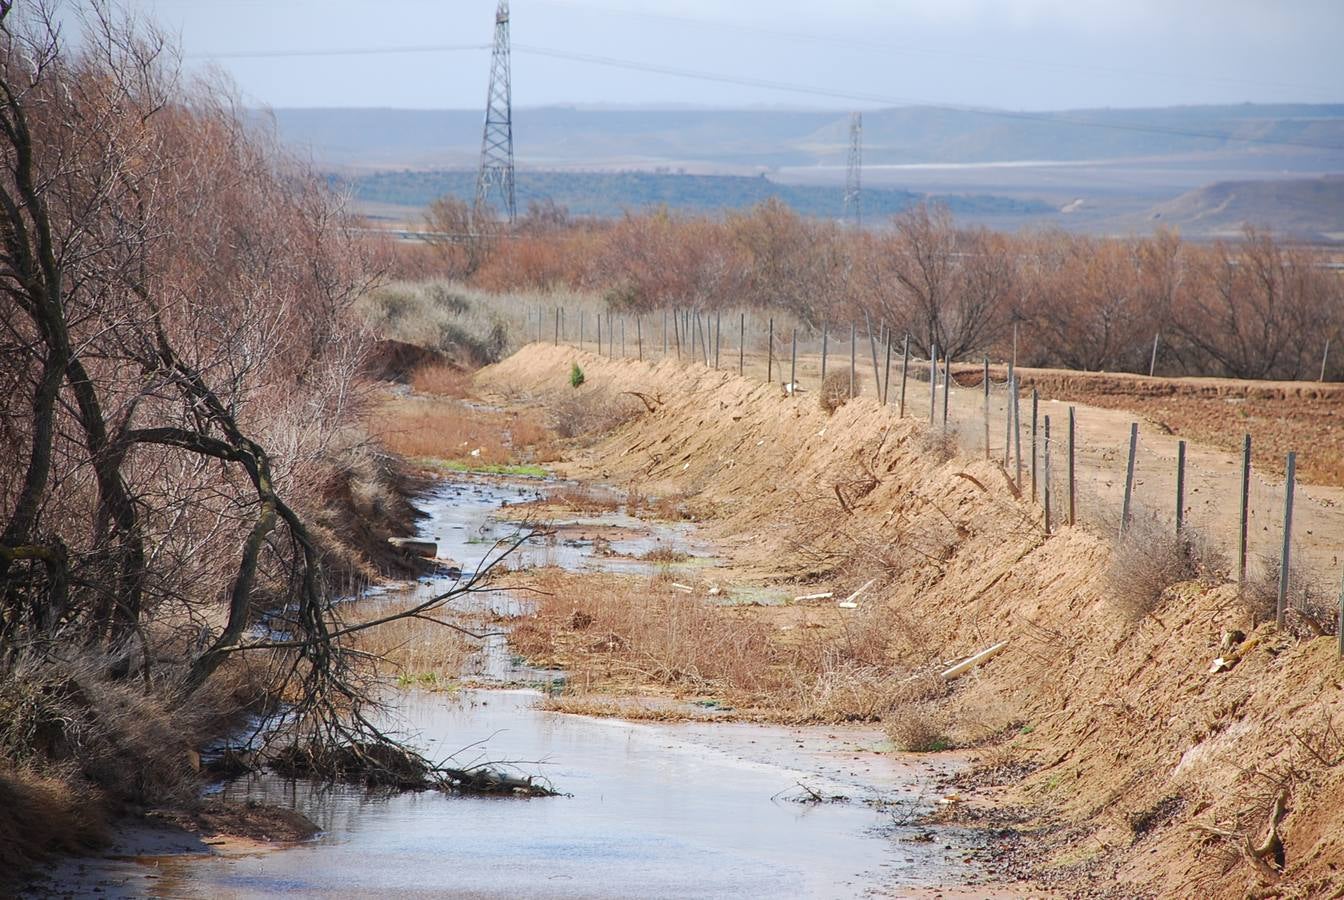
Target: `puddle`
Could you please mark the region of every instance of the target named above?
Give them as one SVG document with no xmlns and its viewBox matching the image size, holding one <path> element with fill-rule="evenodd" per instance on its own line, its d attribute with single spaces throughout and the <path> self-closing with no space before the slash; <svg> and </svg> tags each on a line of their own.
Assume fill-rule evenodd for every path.
<svg viewBox="0 0 1344 900">
<path fill-rule="evenodd" d="M 871 752 L 872 733 L 779 727 L 632 723 L 549 713 L 532 707 L 539 695 L 529 691 L 470 691 L 456 704 L 436 695 L 407 694 L 401 713 L 433 756 L 447 755 L 474 738 L 487 739 L 458 757 L 521 761 L 529 771 L 542 771 L 572 797 L 521 800 L 416 794 L 377 799 L 354 787 L 321 790 L 268 775 L 229 784 L 226 797 L 295 805 L 321 825 L 326 833 L 305 846 L 252 856 L 160 859 L 149 896 L 243 898 L 283 893 L 301 897 L 429 896 L 512 897 L 742 897 L 771 896 L 851 897 L 892 884 L 933 884 L 949 877 L 970 846 L 968 835 L 950 835 L 933 845 L 903 842 L 919 830 L 894 825 L 892 815 L 864 801 L 913 795 L 912 772 L 891 759 Z M 799 781 L 821 794 L 849 796 L 849 802 L 797 803 Z"/>
</svg>

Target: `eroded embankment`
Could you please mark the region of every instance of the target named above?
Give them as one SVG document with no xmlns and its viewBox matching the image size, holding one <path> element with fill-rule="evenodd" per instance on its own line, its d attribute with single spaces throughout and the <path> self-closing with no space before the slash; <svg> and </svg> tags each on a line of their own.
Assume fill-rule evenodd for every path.
<svg viewBox="0 0 1344 900">
<path fill-rule="evenodd" d="M 895 633 L 886 651 L 893 665 L 914 666 L 960 657 L 1007 639 L 1007 650 L 959 684 L 947 702 L 963 709 L 985 709 L 1010 724 L 986 750 L 978 799 L 964 805 L 966 816 L 981 817 L 983 806 L 1031 808 L 1022 828 L 1036 837 L 1021 847 L 1040 877 L 1075 876 L 1090 885 L 1112 882 L 1116 894 L 1211 895 L 1331 896 L 1344 878 L 1344 739 L 1344 692 L 1333 637 L 1301 642 L 1251 619 L 1231 587 L 1186 583 L 1170 588 L 1152 613 L 1136 621 L 1106 585 L 1111 543 L 1078 527 L 1045 537 L 1037 508 L 1017 496 L 997 465 L 947 455 L 921 426 L 861 397 L 828 416 L 810 394 L 788 399 L 775 387 L 699 367 L 611 360 L 566 348 L 533 345 L 481 374 L 480 383 L 502 393 L 540 397 L 567 392 L 570 364 L 578 362 L 588 378 L 582 390 L 643 393 L 655 408 L 624 425 L 573 462 L 570 473 L 654 493 L 686 493 L 712 513 L 703 527 L 744 569 L 763 579 L 818 583 L 841 593 L 876 578 L 861 602 L 883 606 Z M 1246 632 L 1245 654 L 1230 671 L 1209 674 L 1225 632 Z M 1258 856 L 1279 795 L 1287 805 L 1276 831 L 1282 842 L 1282 872 L 1276 871 L 1276 847 Z"/>
</svg>

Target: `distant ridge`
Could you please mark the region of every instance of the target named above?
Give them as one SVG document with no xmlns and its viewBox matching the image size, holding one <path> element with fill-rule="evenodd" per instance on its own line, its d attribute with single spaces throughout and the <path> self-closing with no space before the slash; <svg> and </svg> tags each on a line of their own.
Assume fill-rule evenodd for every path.
<svg viewBox="0 0 1344 900">
<path fill-rule="evenodd" d="M 1275 229 L 1300 239 L 1334 241 L 1344 240 L 1344 174 L 1319 178 L 1266 181 L 1221 181 L 1186 193 L 1170 201 L 1155 206 L 1145 217 L 1150 224 L 1162 224 L 1213 235 L 1234 235 L 1247 224 L 1274 223 Z"/>
</svg>

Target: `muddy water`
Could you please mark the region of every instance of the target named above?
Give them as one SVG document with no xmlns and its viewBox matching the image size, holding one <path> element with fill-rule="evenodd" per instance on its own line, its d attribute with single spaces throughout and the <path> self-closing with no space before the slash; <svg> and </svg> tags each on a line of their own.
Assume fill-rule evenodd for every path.
<svg viewBox="0 0 1344 900">
<path fill-rule="evenodd" d="M 324 832 L 311 842 L 279 851 L 155 857 L 120 863 L 99 882 L 137 895 L 182 898 L 430 896 L 492 897 L 847 897 L 901 892 L 901 888 L 965 880 L 964 858 L 975 838 L 955 831 L 930 833 L 903 823 L 914 809 L 929 804 L 937 762 L 905 762 L 881 752 L 881 734 L 871 729 L 770 727 L 721 723 L 653 724 L 565 715 L 538 710 L 535 691 L 495 690 L 398 694 L 398 727 L 432 758 L 507 766 L 546 777 L 567 796 L 530 800 L 423 794 L 373 795 L 354 787 L 323 788 L 261 774 L 219 788 L 227 797 L 293 805 L 315 819 Z M 425 504 L 431 515 L 420 532 L 468 572 L 479 565 L 496 540 L 513 533 L 508 506 L 536 497 L 540 484 L 466 481 L 445 487 Z M 561 674 L 521 668 L 499 641 L 485 653 L 484 680 L 545 682 Z M 575 568 L 608 566 L 581 543 L 557 560 L 553 543 L 525 545 L 532 562 L 560 563 Z M 643 523 L 644 535 L 631 541 L 677 541 L 691 548 L 695 536 L 682 528 L 652 532 Z M 500 595 L 482 595 L 491 609 L 515 612 L 520 601 Z M 440 593 L 451 578 L 438 575 L 408 590 Z"/>
</svg>

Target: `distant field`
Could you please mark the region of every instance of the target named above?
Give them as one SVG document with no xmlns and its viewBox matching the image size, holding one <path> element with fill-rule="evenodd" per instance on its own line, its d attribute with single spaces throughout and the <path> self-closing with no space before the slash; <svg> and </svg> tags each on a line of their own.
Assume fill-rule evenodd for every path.
<svg viewBox="0 0 1344 900">
<path fill-rule="evenodd" d="M 683 212 L 710 213 L 747 208 L 774 197 L 804 215 L 834 219 L 843 216 L 843 190 L 825 185 L 782 184 L 762 176 L 696 175 L 647 172 L 581 172 L 519 171 L 516 179 L 520 210 L 530 201 L 548 199 L 566 207 L 573 215 L 605 217 L 662 206 Z M 398 214 L 409 210 L 422 209 L 439 196 L 449 195 L 468 200 L 475 196 L 475 171 L 457 170 L 380 172 L 333 177 L 334 183 L 344 186 L 369 214 Z M 1055 208 L 1037 201 L 984 194 L 926 195 L 894 188 L 866 188 L 863 193 L 863 213 L 877 220 L 902 212 L 925 198 L 945 203 L 954 214 L 982 216 L 1040 216 L 1055 213 Z"/>
</svg>

